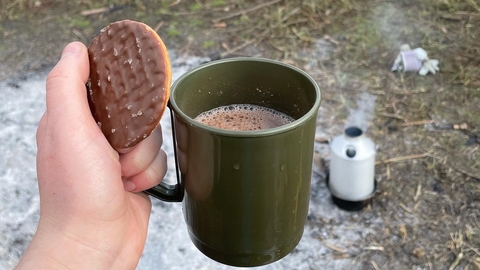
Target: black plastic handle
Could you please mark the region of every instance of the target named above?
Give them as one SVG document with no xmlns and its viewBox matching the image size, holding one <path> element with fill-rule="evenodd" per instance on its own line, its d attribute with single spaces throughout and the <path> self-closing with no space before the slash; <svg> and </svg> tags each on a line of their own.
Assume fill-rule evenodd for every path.
<svg viewBox="0 0 480 270">
<path fill-rule="evenodd" d="M 174 116 L 173 111 L 171 107 L 170 100 L 167 105 L 170 111 L 172 132 L 173 144 L 175 164 L 175 171 L 177 180 L 177 184 L 174 185 L 166 184 L 162 182 L 158 185 L 150 189 L 143 191 L 147 194 L 163 201 L 170 202 L 182 202 L 184 194 L 184 190 L 178 169 L 179 168 L 178 164 L 176 136 L 175 137 Z"/>
</svg>

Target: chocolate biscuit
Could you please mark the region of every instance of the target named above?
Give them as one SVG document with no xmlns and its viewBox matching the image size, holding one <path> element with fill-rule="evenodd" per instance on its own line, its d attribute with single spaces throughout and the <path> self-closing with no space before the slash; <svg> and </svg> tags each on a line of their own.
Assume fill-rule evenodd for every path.
<svg viewBox="0 0 480 270">
<path fill-rule="evenodd" d="M 99 35 L 94 38 L 88 49 L 90 68 L 90 76 L 87 87 L 90 109 L 95 120 L 112 147 L 117 150 L 133 147 L 151 134 L 160 121 L 166 107 L 170 93 L 171 73 L 170 63 L 166 47 L 155 31 L 145 24 L 138 22 L 125 20 L 113 23 L 101 30 Z"/>
</svg>

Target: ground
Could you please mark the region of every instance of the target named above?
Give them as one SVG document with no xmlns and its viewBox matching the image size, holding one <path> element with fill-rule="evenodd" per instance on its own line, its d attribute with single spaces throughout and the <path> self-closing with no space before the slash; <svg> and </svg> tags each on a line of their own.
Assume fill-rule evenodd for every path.
<svg viewBox="0 0 480 270">
<path fill-rule="evenodd" d="M 396 1 L 308 0 L 241 1 L 237 0 L 166 0 L 104 1 L 14 0 L 0 0 L 0 82 L 16 83 L 30 73 L 47 70 L 56 62 L 63 47 L 69 41 L 78 40 L 88 44 L 101 28 L 116 20 L 127 18 L 145 22 L 155 29 L 175 55 L 201 56 L 216 59 L 240 55 L 267 57 L 293 64 L 309 72 L 321 86 L 322 98 L 316 142 L 317 160 L 316 168 L 321 173 L 328 169 L 328 142 L 348 125 L 360 125 L 377 146 L 376 175 L 378 186 L 372 205 L 358 213 L 323 216 L 312 210 L 307 225 L 329 252 L 319 255 L 318 259 L 347 260 L 364 269 L 480 269 L 480 3 L 475 0 L 400 0 Z M 396 73 L 389 71 L 403 43 L 424 48 L 431 58 L 440 60 L 440 71 L 434 75 L 421 76 L 416 73 Z M 311 203 L 317 202 L 325 185 L 323 181 L 313 181 Z M 349 229 L 363 231 L 355 241 L 334 241 L 344 239 Z"/>
</svg>

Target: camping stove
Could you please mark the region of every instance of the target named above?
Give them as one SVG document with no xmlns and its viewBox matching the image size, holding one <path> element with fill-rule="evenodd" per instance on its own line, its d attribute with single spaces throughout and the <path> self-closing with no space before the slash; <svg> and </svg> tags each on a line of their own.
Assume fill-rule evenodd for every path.
<svg viewBox="0 0 480 270">
<path fill-rule="evenodd" d="M 376 189 L 375 172 L 375 159 L 376 149 L 372 140 L 363 135 L 363 131 L 357 127 L 348 127 L 343 134 L 336 137 L 331 141 L 330 146 L 331 150 L 330 169 L 327 178 L 327 186 L 331 193 L 333 201 L 340 208 L 351 211 L 361 210 L 370 203 Z"/>
</svg>

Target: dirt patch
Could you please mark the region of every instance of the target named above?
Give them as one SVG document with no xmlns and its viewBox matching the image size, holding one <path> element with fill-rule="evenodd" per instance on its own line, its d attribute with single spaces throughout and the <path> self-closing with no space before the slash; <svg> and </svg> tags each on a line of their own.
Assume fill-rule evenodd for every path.
<svg viewBox="0 0 480 270">
<path fill-rule="evenodd" d="M 323 259 L 348 260 L 367 269 L 480 269 L 480 49 L 478 45 L 480 16 L 480 6 L 471 0 L 449 1 L 406 0 L 390 2 L 352 1 L 279 0 L 267 1 L 214 0 L 180 1 L 116 1 L 111 7 L 105 2 L 71 1 L 66 4 L 54 0 L 34 1 L 1 1 L 0 20 L 0 81 L 22 76 L 25 72 L 45 69 L 56 62 L 64 45 L 69 41 L 78 40 L 88 44 L 101 28 L 113 21 L 126 18 L 142 21 L 157 29 L 169 48 L 179 55 L 207 56 L 213 59 L 241 55 L 268 57 L 294 64 L 308 71 L 319 82 L 323 96 L 318 128 L 324 136 L 317 141 L 317 149 L 325 149 L 325 141 L 341 133 L 353 111 L 359 112 L 358 101 L 366 94 L 376 98 L 371 121 L 367 121 L 367 135 L 373 139 L 378 148 L 376 174 L 379 186 L 373 205 L 360 213 L 343 215 L 341 220 L 319 216 L 313 210 L 307 225 L 319 230 L 319 239 L 330 251 Z M 413 47 L 423 47 L 431 57 L 440 60 L 440 73 L 424 76 L 389 72 L 402 43 L 409 43 Z M 347 224 L 361 236 L 331 244 L 328 239 L 343 239 L 336 227 Z M 320 182 L 313 185 L 312 200 L 325 183 Z M 328 168 L 328 153 L 323 156 Z M 91 15 L 82 15 L 82 11 L 88 11 Z"/>
</svg>

